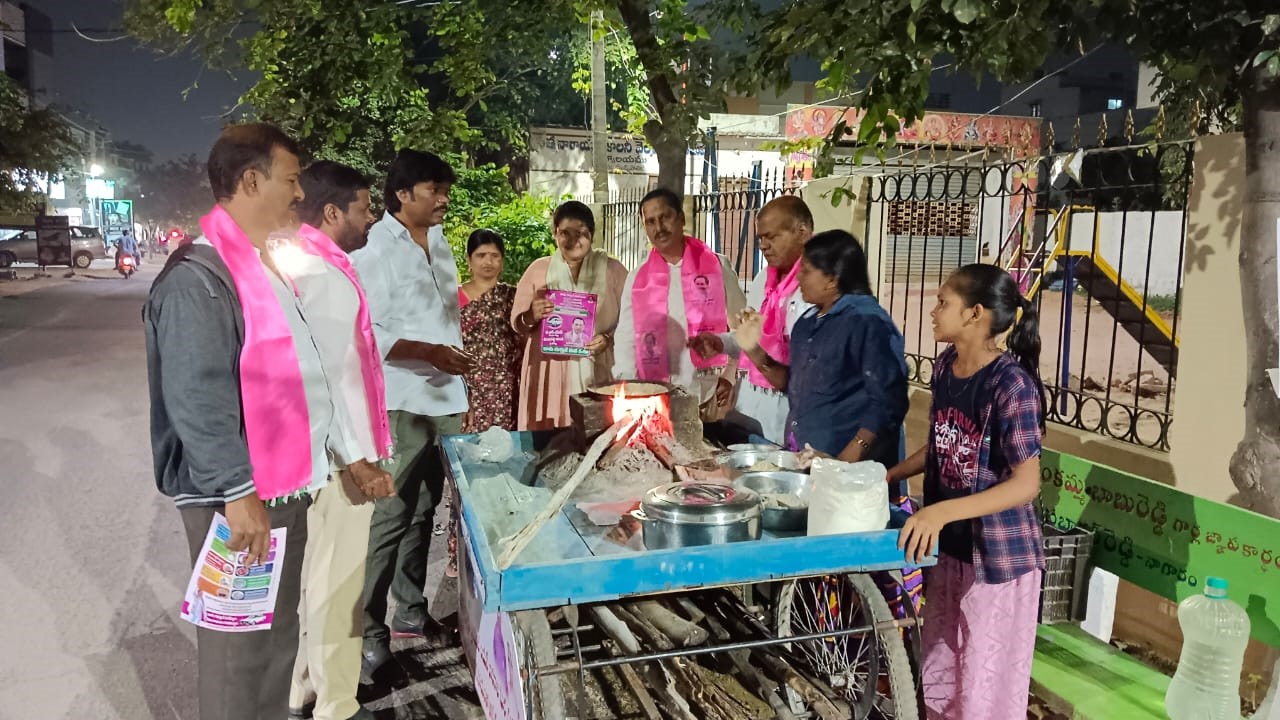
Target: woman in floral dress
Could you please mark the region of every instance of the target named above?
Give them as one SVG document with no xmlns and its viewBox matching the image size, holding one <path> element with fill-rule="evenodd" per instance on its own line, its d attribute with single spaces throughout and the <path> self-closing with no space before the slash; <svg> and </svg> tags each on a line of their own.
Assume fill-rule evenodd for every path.
<svg viewBox="0 0 1280 720">
<path fill-rule="evenodd" d="M 514 286 L 498 282 L 504 263 L 505 248 L 503 238 L 493 230 L 479 229 L 470 234 L 467 245 L 467 258 L 471 279 L 458 288 L 464 349 L 476 359 L 473 369 L 464 376 L 470 408 L 464 420 L 463 433 L 480 433 L 494 426 L 509 430 L 515 430 L 519 372 L 523 353 L 523 342 L 511 326 L 510 319 L 516 290 Z M 457 543 L 458 509 L 455 505 L 450 510 L 448 577 L 457 577 Z"/>
<path fill-rule="evenodd" d="M 515 287 L 498 281 L 503 269 L 505 248 L 502 237 L 492 230 L 482 229 L 473 232 L 468 239 L 467 256 L 471 279 L 459 287 L 461 324 L 465 350 L 475 358 L 475 366 L 465 376 L 470 406 L 464 425 L 464 432 L 482 432 L 493 426 L 514 431 L 516 423 L 516 404 L 523 343 L 509 322 L 516 291 Z"/>
</svg>

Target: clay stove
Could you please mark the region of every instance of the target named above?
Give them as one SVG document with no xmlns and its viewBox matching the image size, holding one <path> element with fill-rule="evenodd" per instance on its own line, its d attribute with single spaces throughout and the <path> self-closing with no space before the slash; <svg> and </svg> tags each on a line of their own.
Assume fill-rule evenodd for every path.
<svg viewBox="0 0 1280 720">
<path fill-rule="evenodd" d="M 650 415 L 657 416 L 642 424 L 641 432 L 657 430 L 670 432 L 678 443 L 686 447 L 695 448 L 701 446 L 703 429 L 697 400 L 677 385 L 663 384 L 667 389 L 666 395 L 635 397 L 626 395 L 624 382 L 618 394 L 610 398 L 587 393 L 570 396 L 570 414 L 575 441 L 580 451 L 585 450 L 593 440 L 628 412 L 638 416 Z"/>
</svg>

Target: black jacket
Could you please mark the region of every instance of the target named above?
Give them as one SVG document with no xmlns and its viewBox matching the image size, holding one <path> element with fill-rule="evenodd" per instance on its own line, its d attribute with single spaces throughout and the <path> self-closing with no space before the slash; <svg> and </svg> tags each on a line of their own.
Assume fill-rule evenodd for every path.
<svg viewBox="0 0 1280 720">
<path fill-rule="evenodd" d="M 239 358 L 244 340 L 243 314 L 234 283 L 224 262 L 212 246 L 189 244 L 176 249 L 153 284 L 143 312 L 151 410 L 151 435 L 156 484 L 162 493 L 174 499 L 179 507 L 218 505 L 244 497 L 255 490 L 243 420 L 239 374 Z"/>
</svg>

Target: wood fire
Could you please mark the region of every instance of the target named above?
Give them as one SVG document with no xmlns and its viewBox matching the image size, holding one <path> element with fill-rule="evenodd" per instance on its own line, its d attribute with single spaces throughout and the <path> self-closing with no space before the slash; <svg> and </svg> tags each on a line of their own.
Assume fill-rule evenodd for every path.
<svg viewBox="0 0 1280 720">
<path fill-rule="evenodd" d="M 668 413 L 666 408 L 664 395 L 656 395 L 637 397 L 631 397 L 626 394 L 626 384 L 621 382 L 611 400 L 610 413 L 610 422 L 618 422 L 630 413 L 632 420 L 643 420 L 647 414 L 659 414 L 665 417 Z"/>
</svg>

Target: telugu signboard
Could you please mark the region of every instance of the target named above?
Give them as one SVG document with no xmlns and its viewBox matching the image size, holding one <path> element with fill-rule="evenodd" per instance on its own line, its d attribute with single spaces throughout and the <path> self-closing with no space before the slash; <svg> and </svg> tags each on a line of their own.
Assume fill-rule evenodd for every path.
<svg viewBox="0 0 1280 720">
<path fill-rule="evenodd" d="M 536 128 L 530 128 L 529 160 L 531 171 L 592 172 L 592 133 L 586 129 Z M 642 136 L 610 133 L 606 144 L 607 163 L 610 172 L 648 174 L 657 172 L 656 156 Z"/>
<path fill-rule="evenodd" d="M 65 216 L 53 216 L 41 215 L 36 217 L 37 255 L 40 266 L 72 265 L 70 226 L 69 218 Z"/>
<path fill-rule="evenodd" d="M 1280 521 L 1243 509 L 1190 495 L 1173 487 L 1046 449 L 1041 460 L 1042 485 L 1038 506 L 1045 523 L 1065 530 L 1076 526 L 1094 532 L 1092 560 L 1099 567 L 1174 602 L 1202 593 L 1208 575 L 1227 579 L 1231 598 L 1248 610 L 1253 638 L 1274 647 L 1280 647 Z"/>
</svg>

